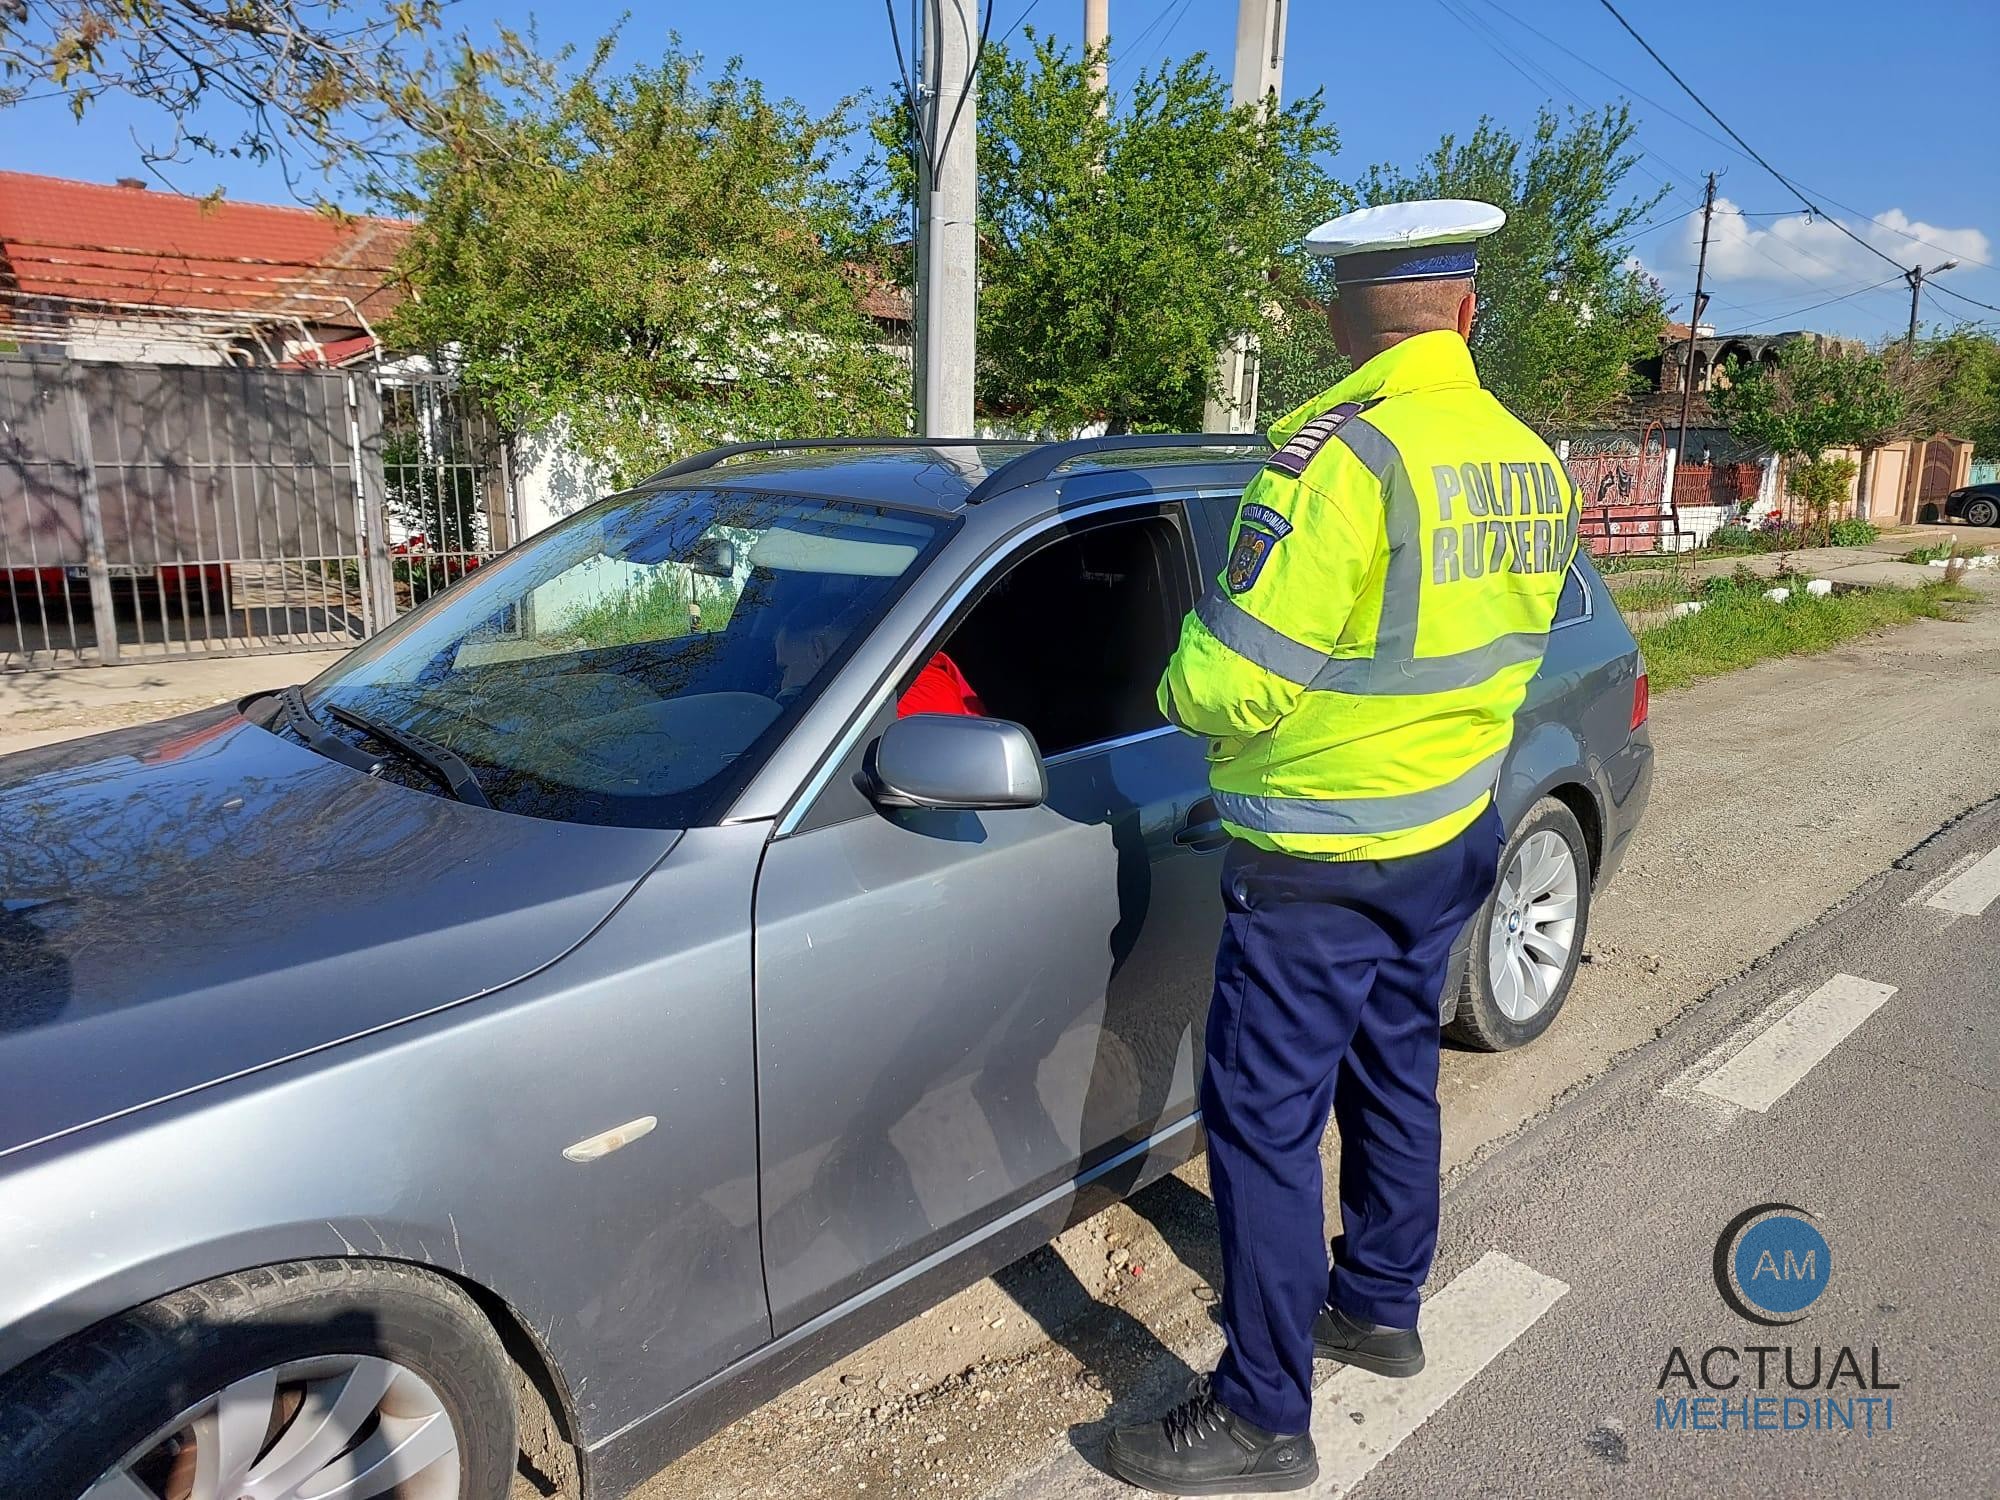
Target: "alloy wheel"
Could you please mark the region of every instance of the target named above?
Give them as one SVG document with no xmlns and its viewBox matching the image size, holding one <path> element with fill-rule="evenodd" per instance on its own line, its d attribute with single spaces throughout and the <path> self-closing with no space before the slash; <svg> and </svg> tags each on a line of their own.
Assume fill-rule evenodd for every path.
<svg viewBox="0 0 2000 1500">
<path fill-rule="evenodd" d="M 1580 871 L 1570 845 L 1558 833 L 1545 829 L 1533 833 L 1516 849 L 1499 884 L 1489 925 L 1487 969 L 1495 1001 L 1506 1018 L 1518 1023 L 1528 1020 L 1550 1004 L 1567 970 L 1576 938 Z"/>
<path fill-rule="evenodd" d="M 243 1377 L 190 1407 L 130 1452 L 86 1491 L 83 1500 L 457 1500 L 460 1484 L 460 1449 L 449 1413 L 431 1385 L 414 1371 L 392 1361 L 372 1356 L 340 1355 L 293 1362 Z"/>
</svg>

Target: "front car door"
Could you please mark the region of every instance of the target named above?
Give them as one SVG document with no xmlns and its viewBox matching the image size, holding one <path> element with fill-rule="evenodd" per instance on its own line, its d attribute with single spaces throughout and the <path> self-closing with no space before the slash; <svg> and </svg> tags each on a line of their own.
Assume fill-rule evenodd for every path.
<svg viewBox="0 0 2000 1500">
<path fill-rule="evenodd" d="M 1206 788 L 1201 744 L 1165 726 L 1151 697 L 1196 584 L 1185 508 L 1151 499 L 1043 526 L 976 570 L 909 654 L 849 761 L 766 856 L 757 895 L 756 1009 L 765 1260 L 775 1331 L 780 1334 L 1090 1169 L 1165 1131 L 1191 1130 L 1199 1043 L 1219 914 L 1217 852 L 1195 827 Z M 876 809 L 851 784 L 861 751 L 894 712 L 892 693 L 943 645 L 996 716 L 1026 722 L 1047 754 L 1049 797 L 1039 808 L 980 813 Z"/>
</svg>

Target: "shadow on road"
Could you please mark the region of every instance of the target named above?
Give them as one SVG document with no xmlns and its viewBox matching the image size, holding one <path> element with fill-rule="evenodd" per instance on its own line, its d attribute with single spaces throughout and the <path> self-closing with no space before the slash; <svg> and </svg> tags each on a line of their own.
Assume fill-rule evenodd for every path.
<svg viewBox="0 0 2000 1500">
<path fill-rule="evenodd" d="M 1084 1369 L 1084 1381 L 1109 1395 L 1109 1406 L 1098 1419 L 1073 1426 L 1067 1435 L 1074 1448 L 1093 1465 L 1099 1464 L 1104 1441 L 1114 1428 L 1146 1419 L 1180 1396 L 1196 1372 L 1132 1312 L 1093 1293 L 1054 1248 L 1045 1246 L 996 1274 L 993 1280 L 1057 1344 L 1070 1353 Z M 1213 1204 L 1204 1194 L 1171 1174 L 1128 1200 L 1130 1208 L 1158 1230 L 1169 1252 L 1201 1280 L 1196 1296 L 1212 1310 L 1220 1263 Z"/>
</svg>

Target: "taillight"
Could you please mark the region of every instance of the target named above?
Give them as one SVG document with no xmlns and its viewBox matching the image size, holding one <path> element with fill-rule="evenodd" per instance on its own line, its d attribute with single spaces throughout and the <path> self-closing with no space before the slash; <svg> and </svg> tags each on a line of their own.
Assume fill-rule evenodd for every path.
<svg viewBox="0 0 2000 1500">
<path fill-rule="evenodd" d="M 1630 729 L 1635 731 L 1645 723 L 1649 715 L 1649 681 L 1647 673 L 1642 665 L 1634 683 Z"/>
</svg>

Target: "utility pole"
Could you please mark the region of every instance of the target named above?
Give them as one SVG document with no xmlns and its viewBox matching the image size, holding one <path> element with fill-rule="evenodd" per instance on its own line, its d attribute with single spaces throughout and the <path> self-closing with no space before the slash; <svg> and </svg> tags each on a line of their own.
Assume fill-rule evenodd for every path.
<svg viewBox="0 0 2000 1500">
<path fill-rule="evenodd" d="M 1920 297 L 1925 278 L 1956 268 L 1959 262 L 1954 258 L 1927 270 L 1919 264 L 1904 270 L 1904 278 L 1911 289 L 1911 307 L 1905 348 L 1913 350 L 1917 339 Z"/>
<path fill-rule="evenodd" d="M 1679 473 L 1686 460 L 1686 443 L 1694 385 L 1694 374 L 1699 325 L 1709 299 L 1704 289 L 1706 254 L 1708 248 L 1717 183 L 1715 172 L 1707 174 L 1704 200 L 1701 243 L 1698 255 L 1697 274 L 1688 327 L 1687 351 L 1683 369 L 1683 391 L 1676 442 L 1667 476 L 1666 510 L 1671 519 L 1674 535 L 1674 548 L 1679 549 L 1682 535 L 1676 491 Z"/>
<path fill-rule="evenodd" d="M 1256 105 L 1276 111 L 1281 97 L 1288 0 L 1239 0 L 1231 105 Z M 1217 371 L 1219 398 L 1212 397 L 1205 403 L 1204 426 L 1210 432 L 1251 432 L 1257 429 L 1258 383 L 1258 352 L 1254 336 L 1239 335 L 1220 353 Z"/>
<path fill-rule="evenodd" d="M 1084 0 L 1084 44 L 1087 54 L 1101 48 L 1108 42 L 1108 0 Z M 1102 54 L 1092 68 L 1091 80 L 1098 102 L 1098 112 L 1103 115 L 1108 109 L 1108 54 Z"/>
<path fill-rule="evenodd" d="M 921 63 L 924 92 L 918 106 L 930 150 L 920 150 L 916 348 L 918 425 L 924 437 L 970 436 L 974 435 L 974 377 L 976 349 L 977 241 L 977 88 L 974 73 L 979 37 L 978 0 L 939 0 L 925 8 L 932 23 L 924 32 Z"/>
<path fill-rule="evenodd" d="M 1702 234 L 1698 257 L 1697 274 L 1689 324 L 1689 335 L 1683 373 L 1683 392 L 1675 453 L 1677 467 L 1685 461 L 1685 450 L 1694 384 L 1694 373 L 1699 320 L 1708 300 L 1704 291 L 1706 251 L 1708 247 L 1716 189 L 1716 175 L 1711 171 L 1707 178 L 1703 211 Z"/>
</svg>

